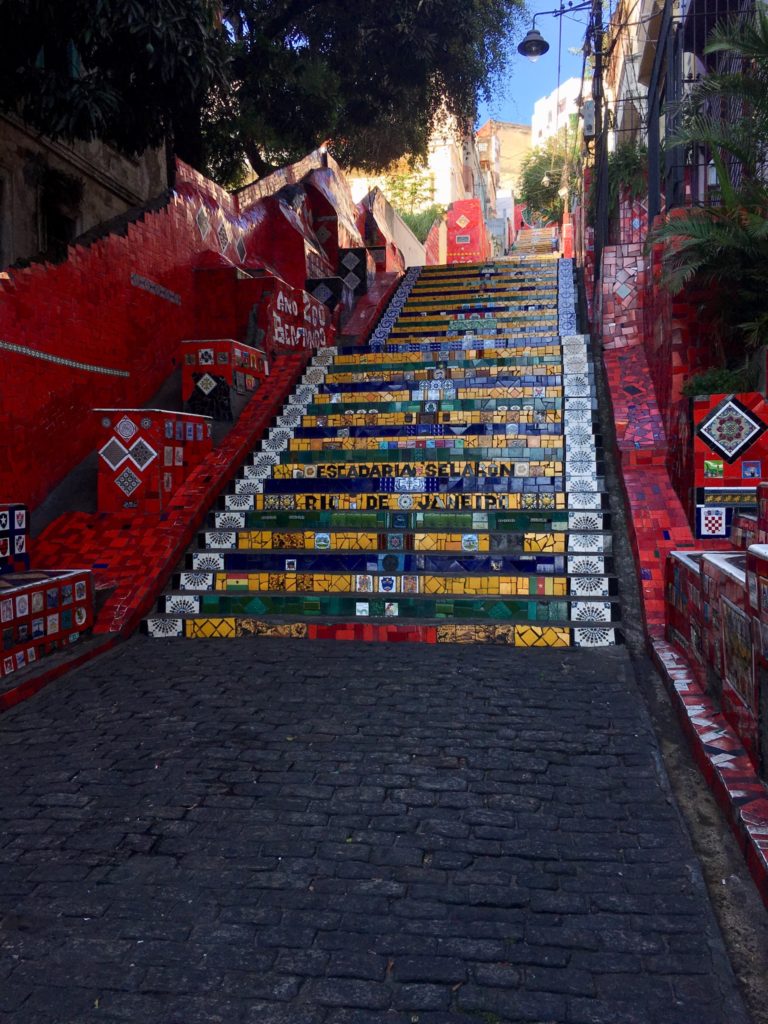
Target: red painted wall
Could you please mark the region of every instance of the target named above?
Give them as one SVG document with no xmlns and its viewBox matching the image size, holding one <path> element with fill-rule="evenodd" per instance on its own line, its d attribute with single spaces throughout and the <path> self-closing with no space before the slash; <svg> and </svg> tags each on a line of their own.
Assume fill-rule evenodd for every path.
<svg viewBox="0 0 768 1024">
<path fill-rule="evenodd" d="M 0 494 L 33 507 L 98 444 L 98 420 L 90 414 L 94 407 L 135 407 L 148 401 L 176 365 L 180 340 L 198 337 L 243 337 L 250 308 L 265 288 L 262 281 L 236 280 L 233 264 L 262 266 L 273 258 L 290 285 L 303 287 L 314 243 L 305 233 L 300 216 L 290 217 L 275 198 L 246 205 L 184 165 L 179 163 L 175 194 L 164 208 L 129 226 L 125 236 L 109 235 L 87 248 L 72 247 L 67 261 L 59 265 L 36 265 L 12 272 L 0 284 L 0 355 L 3 361 L 2 403 L 0 407 Z M 303 173 L 323 165 L 315 153 L 302 164 Z M 284 176 L 260 184 L 262 193 L 285 183 Z M 201 277 L 207 265 L 209 296 L 203 305 Z"/>
<path fill-rule="evenodd" d="M 440 264 L 440 239 L 441 221 L 436 220 L 430 230 L 424 243 L 426 258 L 426 265 L 431 266 Z"/>
</svg>

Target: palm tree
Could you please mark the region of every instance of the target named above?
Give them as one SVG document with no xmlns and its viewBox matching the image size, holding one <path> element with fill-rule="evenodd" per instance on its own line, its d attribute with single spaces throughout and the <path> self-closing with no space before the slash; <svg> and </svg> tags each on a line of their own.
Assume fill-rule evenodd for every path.
<svg viewBox="0 0 768 1024">
<path fill-rule="evenodd" d="M 768 13 L 761 7 L 745 18 L 741 16 L 718 27 L 712 34 L 704 52 L 726 54 L 733 70 L 711 75 L 698 83 L 678 110 L 680 127 L 669 143 L 674 146 L 698 145 L 709 151 L 718 182 L 719 204 L 674 210 L 649 236 L 650 243 L 668 242 L 661 282 L 675 295 L 689 282 L 703 286 L 708 294 L 709 311 L 720 324 L 726 346 L 732 349 L 736 337 L 755 344 L 768 342 L 768 79 Z"/>
</svg>

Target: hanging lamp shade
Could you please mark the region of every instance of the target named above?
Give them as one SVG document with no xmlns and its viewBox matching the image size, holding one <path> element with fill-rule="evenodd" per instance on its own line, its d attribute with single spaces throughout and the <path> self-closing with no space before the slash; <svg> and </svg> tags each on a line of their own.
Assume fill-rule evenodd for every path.
<svg viewBox="0 0 768 1024">
<path fill-rule="evenodd" d="M 549 45 L 534 26 L 527 34 L 518 46 L 518 52 L 532 61 L 535 62 L 550 49 Z"/>
</svg>

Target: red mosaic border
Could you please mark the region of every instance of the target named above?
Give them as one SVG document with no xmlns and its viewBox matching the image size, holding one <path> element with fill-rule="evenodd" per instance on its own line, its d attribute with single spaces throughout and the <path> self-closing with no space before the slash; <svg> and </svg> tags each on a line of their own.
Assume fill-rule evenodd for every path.
<svg viewBox="0 0 768 1024">
<path fill-rule="evenodd" d="M 762 899 L 768 907 L 768 789 L 755 773 L 752 763 L 739 739 L 694 674 L 689 662 L 679 650 L 660 637 L 654 635 L 651 639 L 651 653 L 663 679 L 690 743 L 695 759 L 723 811 L 738 842 Z"/>
<path fill-rule="evenodd" d="M 616 447 L 628 512 L 628 530 L 641 585 L 643 615 L 651 654 L 669 693 L 694 756 L 739 843 L 761 897 L 768 906 L 768 788 L 757 775 L 743 744 L 707 693 L 684 654 L 665 639 L 665 564 L 670 550 L 735 550 L 726 540 L 695 540 L 689 521 L 670 477 L 666 431 L 656 398 L 642 336 L 607 339 L 602 352 L 610 402 L 616 426 Z"/>
</svg>

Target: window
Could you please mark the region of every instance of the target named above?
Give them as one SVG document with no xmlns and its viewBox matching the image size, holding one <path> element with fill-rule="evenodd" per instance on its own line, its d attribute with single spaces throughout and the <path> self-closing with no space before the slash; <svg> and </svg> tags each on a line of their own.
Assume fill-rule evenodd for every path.
<svg viewBox="0 0 768 1024">
<path fill-rule="evenodd" d="M 79 179 L 49 167 L 44 167 L 38 190 L 39 249 L 54 259 L 63 259 L 66 255 L 67 246 L 71 243 L 78 233 L 78 222 L 82 197 L 82 183 Z"/>
</svg>

